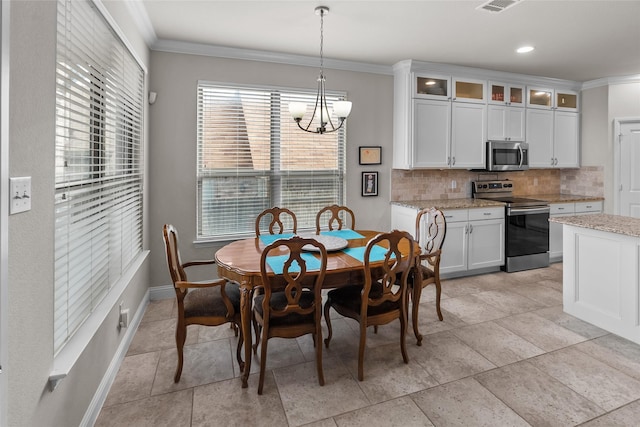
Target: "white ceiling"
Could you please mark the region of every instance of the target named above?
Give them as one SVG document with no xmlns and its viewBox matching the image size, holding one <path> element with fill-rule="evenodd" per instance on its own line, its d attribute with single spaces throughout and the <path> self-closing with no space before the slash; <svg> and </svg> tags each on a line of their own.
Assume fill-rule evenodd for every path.
<svg viewBox="0 0 640 427">
<path fill-rule="evenodd" d="M 168 41 L 174 41 L 317 57 L 319 53 L 320 19 L 314 12 L 315 6 L 324 5 L 331 8 L 324 21 L 324 57 L 387 66 L 406 59 L 452 64 L 585 82 L 598 79 L 640 74 L 640 0 L 522 0 L 499 14 L 475 9 L 487 0 L 415 0 L 411 1 L 321 0 L 254 1 L 240 0 L 137 0 L 147 14 L 156 36 L 151 41 L 153 47 Z M 515 49 L 524 44 L 535 45 L 536 51 L 526 55 L 515 54 Z"/>
</svg>

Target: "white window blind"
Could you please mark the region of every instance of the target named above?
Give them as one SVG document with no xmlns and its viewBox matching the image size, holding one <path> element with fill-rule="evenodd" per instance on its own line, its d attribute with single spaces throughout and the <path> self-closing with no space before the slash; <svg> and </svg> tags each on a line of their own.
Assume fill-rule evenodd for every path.
<svg viewBox="0 0 640 427">
<path fill-rule="evenodd" d="M 237 86 L 199 82 L 198 87 L 197 153 L 198 203 L 197 239 L 226 240 L 255 234 L 255 219 L 262 210 L 275 206 L 290 208 L 296 215 L 299 229 L 315 228 L 315 217 L 320 208 L 332 204 L 345 204 L 345 127 L 334 133 L 314 134 L 301 131 L 288 112 L 288 104 L 293 101 L 307 102 L 309 117 L 316 98 L 316 92 L 278 88 Z M 333 102 L 344 99 L 344 93 L 326 94 L 330 112 Z M 331 116 L 336 124 L 338 119 Z"/>
<path fill-rule="evenodd" d="M 144 77 L 143 70 L 92 2 L 84 0 L 58 0 L 56 86 L 55 187 L 55 262 L 54 349 L 56 354 L 90 315 L 142 248 L 142 144 Z"/>
</svg>

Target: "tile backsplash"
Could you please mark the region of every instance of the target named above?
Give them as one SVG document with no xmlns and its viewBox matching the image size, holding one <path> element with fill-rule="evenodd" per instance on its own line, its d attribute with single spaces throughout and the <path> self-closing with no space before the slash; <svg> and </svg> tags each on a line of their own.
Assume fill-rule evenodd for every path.
<svg viewBox="0 0 640 427">
<path fill-rule="evenodd" d="M 602 197 L 604 193 L 604 175 L 602 167 L 584 167 L 580 169 L 540 169 L 516 172 L 506 172 L 494 173 L 481 171 L 477 172 L 462 170 L 392 170 L 391 201 L 400 201 L 467 198 L 471 196 L 471 181 L 486 179 L 508 179 L 514 181 L 515 195 L 522 196 L 541 194 L 551 194 L 562 193 Z"/>
</svg>

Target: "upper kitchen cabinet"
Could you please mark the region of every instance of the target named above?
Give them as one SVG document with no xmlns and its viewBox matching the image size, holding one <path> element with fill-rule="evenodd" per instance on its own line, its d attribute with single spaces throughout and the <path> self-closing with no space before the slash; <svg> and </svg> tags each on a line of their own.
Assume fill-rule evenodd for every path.
<svg viewBox="0 0 640 427">
<path fill-rule="evenodd" d="M 447 168 L 485 169 L 486 141 L 527 141 L 530 146 L 530 167 L 579 167 L 579 104 L 578 91 L 580 84 L 576 82 L 450 65 L 406 60 L 394 64 L 394 116 L 393 169 Z"/>
<path fill-rule="evenodd" d="M 489 82 L 489 92 L 490 96 L 488 100 L 489 104 L 501 105 L 515 107 L 525 107 L 525 89 L 524 85 L 512 84 L 497 82 Z"/>
<path fill-rule="evenodd" d="M 578 93 L 573 91 L 556 89 L 532 87 L 527 87 L 527 107 L 532 108 L 578 112 L 579 108 L 578 99 Z"/>
</svg>

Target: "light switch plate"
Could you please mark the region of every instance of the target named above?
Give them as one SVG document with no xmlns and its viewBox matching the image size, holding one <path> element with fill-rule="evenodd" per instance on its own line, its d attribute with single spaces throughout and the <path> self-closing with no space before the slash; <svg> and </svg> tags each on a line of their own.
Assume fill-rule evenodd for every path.
<svg viewBox="0 0 640 427">
<path fill-rule="evenodd" d="M 31 177 L 15 177 L 10 179 L 10 214 L 14 214 L 31 210 Z"/>
</svg>

